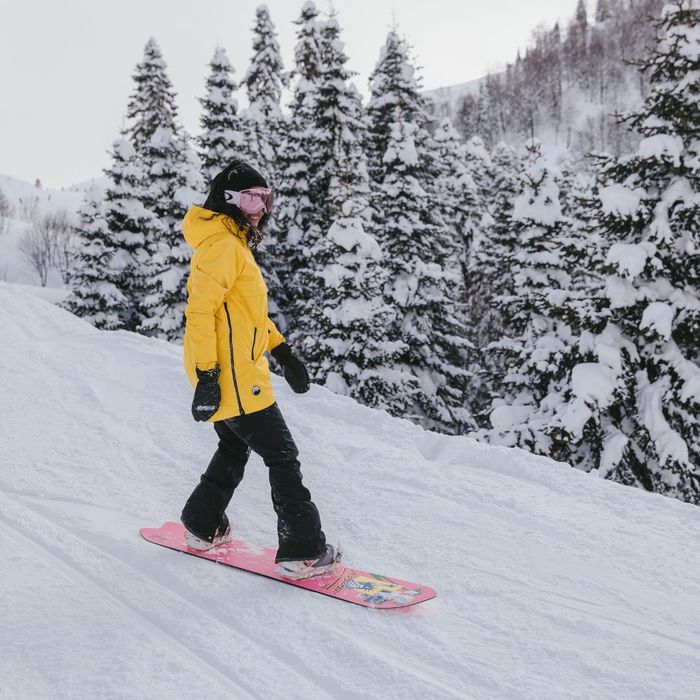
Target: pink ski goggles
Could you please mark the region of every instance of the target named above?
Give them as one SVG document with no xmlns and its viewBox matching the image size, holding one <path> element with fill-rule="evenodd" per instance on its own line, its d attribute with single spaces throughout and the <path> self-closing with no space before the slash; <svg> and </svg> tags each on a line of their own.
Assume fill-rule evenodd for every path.
<svg viewBox="0 0 700 700">
<path fill-rule="evenodd" d="M 271 213 L 274 199 L 273 191 L 269 188 L 257 187 L 239 191 L 225 190 L 224 194 L 227 203 L 233 204 L 246 214 L 256 215 L 264 211 L 267 215 Z"/>
</svg>

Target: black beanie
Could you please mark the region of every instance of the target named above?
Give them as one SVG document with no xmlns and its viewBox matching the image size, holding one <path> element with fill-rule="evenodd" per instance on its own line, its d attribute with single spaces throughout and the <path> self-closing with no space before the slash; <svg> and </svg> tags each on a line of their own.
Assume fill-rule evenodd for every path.
<svg viewBox="0 0 700 700">
<path fill-rule="evenodd" d="M 255 187 L 268 187 L 267 183 L 261 174 L 251 166 L 243 161 L 239 160 L 233 160 L 222 172 L 226 185 L 226 189 L 240 191 Z"/>
<path fill-rule="evenodd" d="M 235 217 L 235 213 L 239 212 L 238 207 L 226 201 L 225 190 L 239 191 L 255 187 L 268 187 L 267 182 L 261 174 L 246 162 L 239 160 L 233 160 L 213 180 L 209 194 L 204 204 L 204 208 L 227 215 Z"/>
</svg>

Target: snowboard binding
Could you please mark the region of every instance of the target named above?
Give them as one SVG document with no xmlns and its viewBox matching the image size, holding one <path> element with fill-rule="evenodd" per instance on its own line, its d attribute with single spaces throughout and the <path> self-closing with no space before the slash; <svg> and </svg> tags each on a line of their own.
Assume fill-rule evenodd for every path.
<svg viewBox="0 0 700 700">
<path fill-rule="evenodd" d="M 342 551 L 339 543 L 336 547 L 327 543 L 325 552 L 321 556 L 314 560 L 300 560 L 281 562 L 278 565 L 278 571 L 282 576 L 296 580 L 302 580 L 324 576 L 334 572 L 342 559 Z"/>
</svg>

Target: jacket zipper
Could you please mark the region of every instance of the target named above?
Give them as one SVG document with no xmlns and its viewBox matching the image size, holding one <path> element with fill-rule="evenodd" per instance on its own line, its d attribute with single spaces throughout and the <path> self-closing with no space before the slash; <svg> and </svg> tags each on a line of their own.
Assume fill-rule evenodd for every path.
<svg viewBox="0 0 700 700">
<path fill-rule="evenodd" d="M 254 327 L 254 332 L 252 345 L 251 350 L 251 361 L 255 362 L 254 353 L 255 346 L 257 331 L 257 327 Z"/>
<path fill-rule="evenodd" d="M 224 306 L 228 324 L 229 334 L 229 345 L 231 369 L 234 388 L 235 391 L 239 409 L 241 415 L 246 415 L 242 405 L 240 397 L 234 365 L 233 338 L 232 325 L 227 302 L 224 302 Z"/>
</svg>

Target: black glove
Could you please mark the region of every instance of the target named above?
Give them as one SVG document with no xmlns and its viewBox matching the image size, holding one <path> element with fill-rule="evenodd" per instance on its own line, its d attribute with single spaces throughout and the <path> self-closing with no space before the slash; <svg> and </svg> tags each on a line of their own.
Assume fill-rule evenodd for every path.
<svg viewBox="0 0 700 700">
<path fill-rule="evenodd" d="M 192 414 L 195 421 L 205 421 L 212 417 L 218 410 L 221 402 L 221 392 L 218 380 L 220 372 L 220 368 L 218 366 L 213 369 L 207 370 L 196 369 L 198 380 L 192 404 Z"/>
<path fill-rule="evenodd" d="M 270 351 L 272 355 L 281 366 L 283 370 L 283 376 L 295 393 L 304 393 L 308 391 L 310 387 L 310 380 L 308 372 L 302 361 L 294 355 L 290 347 L 287 343 L 283 343 Z"/>
</svg>

